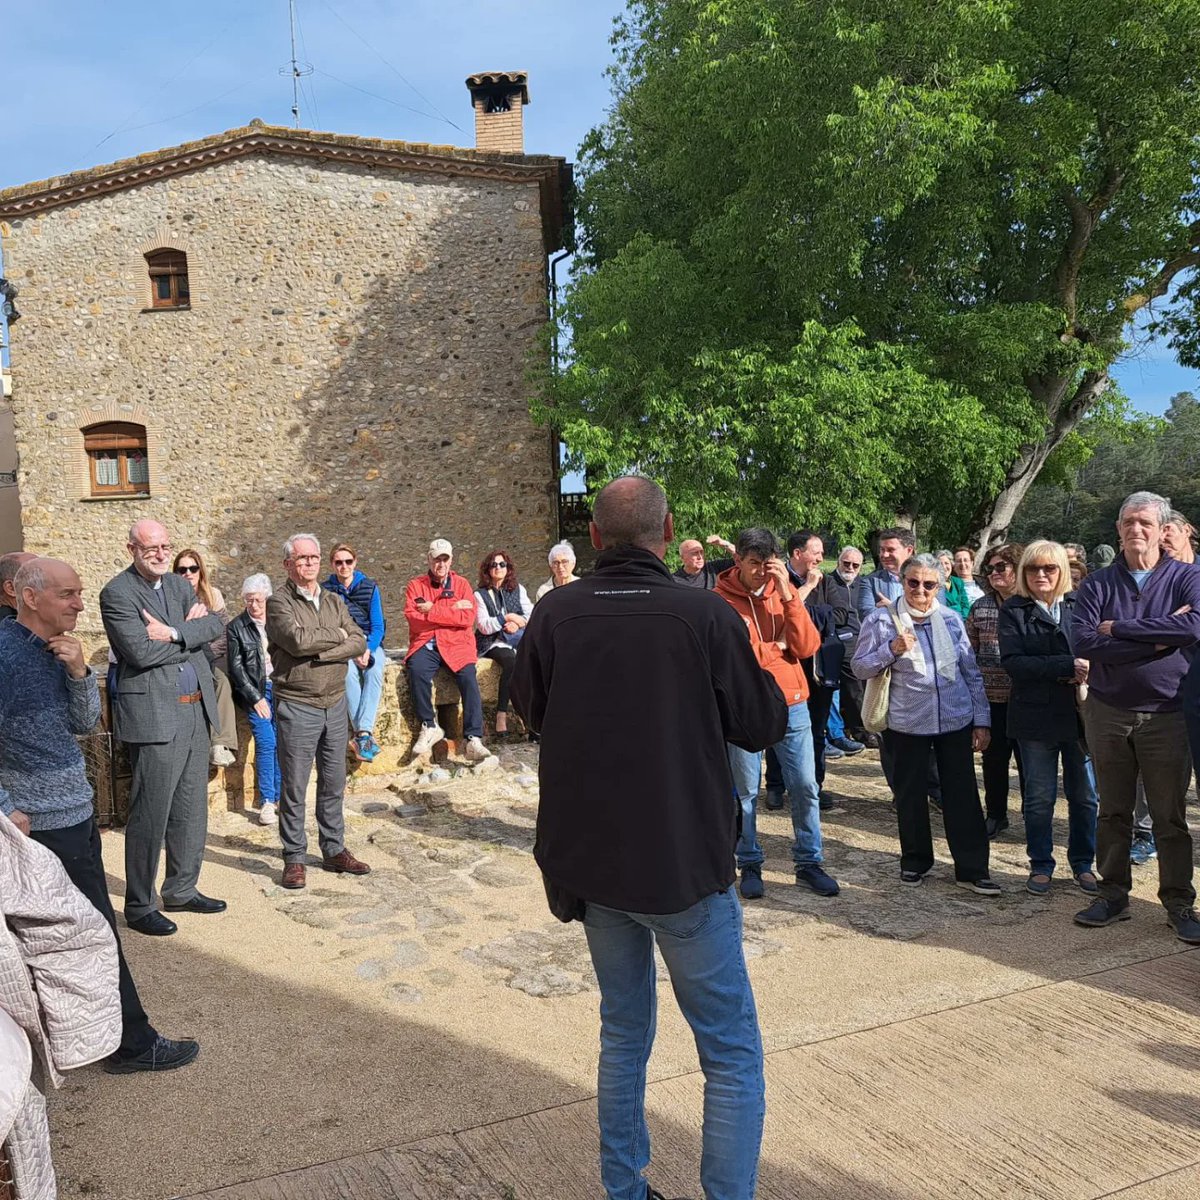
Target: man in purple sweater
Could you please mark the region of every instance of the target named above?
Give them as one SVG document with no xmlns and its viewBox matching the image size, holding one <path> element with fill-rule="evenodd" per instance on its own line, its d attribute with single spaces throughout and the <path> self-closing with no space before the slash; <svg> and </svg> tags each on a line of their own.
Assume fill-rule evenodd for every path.
<svg viewBox="0 0 1200 1200">
<path fill-rule="evenodd" d="M 1077 656 L 1090 660 L 1089 691 L 1082 717 L 1095 770 L 1100 801 L 1097 835 L 1097 868 L 1101 877 L 1099 898 L 1074 918 L 1082 926 L 1105 926 L 1129 918 L 1130 853 L 1137 778 L 1143 779 L 1159 854 L 1159 897 L 1180 940 L 1200 945 L 1200 922 L 1194 913 L 1193 848 L 1184 812 L 1191 767 L 1180 689 L 1200 637 L 1200 569 L 1161 553 L 1163 525 L 1170 519 L 1170 503 L 1154 493 L 1137 492 L 1124 499 L 1117 524 L 1123 550 L 1112 565 L 1086 577 L 1079 586 L 1074 611 L 1074 649 Z"/>
</svg>

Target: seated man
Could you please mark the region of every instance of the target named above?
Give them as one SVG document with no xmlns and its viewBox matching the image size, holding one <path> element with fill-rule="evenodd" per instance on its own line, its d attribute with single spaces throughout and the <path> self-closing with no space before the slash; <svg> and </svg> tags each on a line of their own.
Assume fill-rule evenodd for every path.
<svg viewBox="0 0 1200 1200">
<path fill-rule="evenodd" d="M 432 681 L 439 667 L 444 665 L 455 675 L 462 698 L 466 758 L 477 763 L 492 756 L 482 742 L 483 722 L 482 703 L 476 673 L 477 654 L 474 633 L 476 605 L 472 583 L 451 571 L 453 548 L 448 539 L 436 538 L 429 545 L 427 572 L 407 583 L 404 612 L 409 625 L 410 640 L 406 660 L 412 699 L 423 728 L 413 746 L 413 757 L 428 753 L 445 735 L 437 723 L 432 700 Z"/>
</svg>

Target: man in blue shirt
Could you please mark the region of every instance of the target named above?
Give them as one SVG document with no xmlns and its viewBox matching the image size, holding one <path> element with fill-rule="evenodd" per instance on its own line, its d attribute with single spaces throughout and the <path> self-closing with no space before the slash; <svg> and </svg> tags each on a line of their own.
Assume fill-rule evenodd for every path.
<svg viewBox="0 0 1200 1200">
<path fill-rule="evenodd" d="M 74 884 L 116 932 L 115 916 L 108 893 L 92 793 L 77 735 L 89 733 L 99 721 L 100 705 L 96 676 L 85 662 L 81 643 L 70 635 L 83 608 L 81 579 L 67 563 L 36 557 L 22 566 L 15 579 L 16 619 L 0 623 L 0 808 L 22 832 L 56 853 Z M 121 1045 L 104 1067 L 110 1074 L 168 1070 L 185 1065 L 197 1057 L 200 1048 L 194 1040 L 173 1041 L 156 1032 L 145 1013 L 117 938 L 123 1026 Z"/>
</svg>

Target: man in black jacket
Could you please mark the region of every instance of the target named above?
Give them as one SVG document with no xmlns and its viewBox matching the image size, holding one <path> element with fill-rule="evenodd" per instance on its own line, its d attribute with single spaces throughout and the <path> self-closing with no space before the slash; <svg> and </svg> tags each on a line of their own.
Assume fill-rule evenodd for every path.
<svg viewBox="0 0 1200 1200">
<path fill-rule="evenodd" d="M 632 476 L 612 481 L 596 498 L 590 538 L 601 552 L 593 575 L 548 595 L 536 607 L 519 650 L 511 688 L 515 707 L 530 729 L 541 734 L 539 809 L 535 853 L 555 915 L 582 918 L 601 994 L 601 1044 L 598 1093 L 602 1181 L 610 1200 L 639 1200 L 657 1195 L 642 1177 L 651 1157 L 644 1110 L 645 1072 L 655 1029 L 655 941 L 663 954 L 676 997 L 697 1041 L 706 1077 L 702 1175 L 705 1194 L 749 1199 L 753 1193 L 765 1109 L 761 1040 L 741 943 L 741 909 L 733 890 L 737 807 L 724 743 L 760 752 L 784 737 L 788 709 L 779 688 L 753 655 L 743 624 L 730 605 L 705 590 L 679 587 L 662 561 L 674 529 L 664 493 L 648 479 Z"/>
</svg>

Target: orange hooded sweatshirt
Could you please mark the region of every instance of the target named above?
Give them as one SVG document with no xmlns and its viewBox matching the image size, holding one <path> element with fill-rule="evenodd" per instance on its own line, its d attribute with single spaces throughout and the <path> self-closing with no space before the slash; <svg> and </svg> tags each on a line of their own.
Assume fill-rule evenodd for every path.
<svg viewBox="0 0 1200 1200">
<path fill-rule="evenodd" d="M 718 575 L 715 591 L 735 609 L 746 625 L 753 650 L 762 668 L 772 674 L 789 706 L 807 701 L 810 689 L 800 660 L 813 656 L 820 646 L 820 635 L 794 587 L 791 600 L 785 603 L 780 599 L 774 579 L 768 577 L 762 594 L 757 596 L 746 590 L 735 565 Z"/>
</svg>

